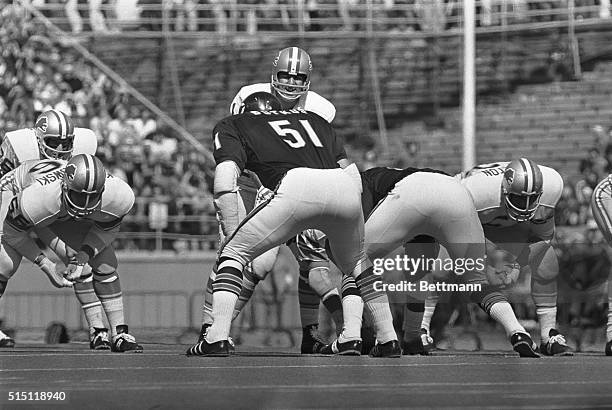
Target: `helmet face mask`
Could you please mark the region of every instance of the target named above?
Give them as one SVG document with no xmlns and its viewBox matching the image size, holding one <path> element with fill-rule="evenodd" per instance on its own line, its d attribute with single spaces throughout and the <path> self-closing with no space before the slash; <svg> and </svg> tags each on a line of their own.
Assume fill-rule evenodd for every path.
<svg viewBox="0 0 612 410">
<path fill-rule="evenodd" d="M 502 192 L 507 214 L 510 218 L 518 222 L 525 222 L 531 220 L 534 216 L 539 206 L 541 197 L 543 192 L 543 179 L 541 171 L 538 166 L 532 161 L 525 158 L 513 161 L 506 167 L 502 181 Z"/>
<path fill-rule="evenodd" d="M 56 110 L 50 110 L 42 113 L 36 120 L 34 131 L 37 138 L 40 152 L 42 157 L 50 159 L 61 159 L 68 160 L 72 154 L 74 141 L 74 126 L 71 119 L 67 115 L 60 111 Z"/>
<path fill-rule="evenodd" d="M 71 159 L 66 166 L 64 177 L 62 183 L 62 200 L 65 208 L 69 215 L 77 219 L 85 217 L 92 214 L 100 206 L 105 186 L 106 172 L 100 160 L 91 155 L 79 154 Z"/>
<path fill-rule="evenodd" d="M 280 51 L 273 63 L 273 72 L 271 78 L 271 85 L 272 89 L 277 96 L 288 101 L 295 101 L 308 92 L 310 84 L 310 75 L 312 71 L 312 64 L 309 55 L 303 50 L 297 47 L 289 47 Z"/>
</svg>

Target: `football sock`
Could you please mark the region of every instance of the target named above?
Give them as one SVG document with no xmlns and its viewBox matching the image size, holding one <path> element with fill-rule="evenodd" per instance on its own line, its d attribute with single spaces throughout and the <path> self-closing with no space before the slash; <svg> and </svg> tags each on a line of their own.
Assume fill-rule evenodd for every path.
<svg viewBox="0 0 612 410">
<path fill-rule="evenodd" d="M 301 323 L 302 327 L 318 323 L 318 321 L 320 298 L 310 286 L 307 281 L 308 273 L 309 272 L 300 270 L 298 284 L 298 298 Z"/>
<path fill-rule="evenodd" d="M 549 339 L 549 330 L 556 328 L 557 307 L 546 307 L 536 306 L 536 312 L 538 319 L 540 327 L 541 342 L 546 343 Z"/>
<path fill-rule="evenodd" d="M 498 302 L 492 305 L 489 313 L 492 318 L 497 322 L 503 326 L 507 336 L 510 336 L 516 332 L 520 332 L 527 333 L 522 325 L 519 323 L 511 306 L 508 302 L 502 301 L 504 302 Z"/>
</svg>

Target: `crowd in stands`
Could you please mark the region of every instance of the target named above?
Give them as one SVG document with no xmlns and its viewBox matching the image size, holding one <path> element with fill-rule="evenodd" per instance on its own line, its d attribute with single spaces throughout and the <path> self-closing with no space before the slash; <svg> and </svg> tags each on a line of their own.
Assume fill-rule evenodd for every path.
<svg viewBox="0 0 612 410">
<path fill-rule="evenodd" d="M 91 0 L 83 1 L 31 0 L 33 4 L 51 18 L 63 18 L 66 22 L 64 29 L 78 33 L 84 31 L 107 33 L 122 30 L 139 30 L 161 31 L 164 26 L 164 18 L 168 22 L 167 29 L 177 31 L 215 31 L 222 33 L 241 31 L 252 34 L 258 31 L 304 30 L 308 31 L 365 30 L 367 11 L 365 0 L 140 0 Z M 455 0 L 374 0 L 373 5 L 373 29 L 384 30 L 437 32 L 459 27 L 462 13 L 460 3 Z M 515 0 L 507 3 L 490 0 L 481 0 L 477 6 L 477 25 L 484 27 L 506 24 L 547 22 L 567 19 L 567 2 L 556 0 L 545 1 Z M 575 16 L 578 20 L 588 18 L 610 18 L 610 0 L 575 0 Z"/>
<path fill-rule="evenodd" d="M 209 167 L 203 155 L 187 143 L 177 138 L 171 129 L 161 124 L 147 109 L 142 109 L 118 86 L 108 79 L 104 73 L 78 55 L 43 35 L 44 29 L 33 20 L 25 19 L 22 8 L 7 5 L 0 10 L 0 134 L 16 129 L 30 127 L 40 112 L 53 108 L 58 109 L 70 115 L 78 126 L 91 128 L 98 137 L 98 155 L 110 172 L 128 182 L 138 198 L 131 217 L 126 223 L 125 230 L 133 232 L 148 232 L 156 229 L 170 233 L 214 236 L 214 213 L 210 190 L 210 175 L 204 171 Z M 123 248 L 154 248 L 153 242 L 137 238 L 124 240 Z M 214 239 L 190 242 L 191 249 L 207 249 L 214 245 Z M 181 245 L 173 242 L 163 243 L 168 248 Z"/>
</svg>

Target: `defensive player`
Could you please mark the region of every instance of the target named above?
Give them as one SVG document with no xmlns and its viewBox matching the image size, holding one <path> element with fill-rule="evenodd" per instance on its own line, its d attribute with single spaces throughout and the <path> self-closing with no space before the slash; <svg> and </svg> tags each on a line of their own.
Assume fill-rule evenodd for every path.
<svg viewBox="0 0 612 410">
<path fill-rule="evenodd" d="M 244 101 L 249 95 L 258 92 L 268 92 L 276 96 L 281 103 L 283 109 L 300 108 L 316 113 L 331 123 L 335 117 L 336 109 L 332 103 L 320 95 L 310 89 L 310 82 L 312 71 L 312 62 L 307 52 L 297 47 L 290 47 L 280 50 L 273 62 L 270 83 L 257 83 L 242 87 L 234 98 L 230 108 L 232 114 L 239 114 Z"/>
<path fill-rule="evenodd" d="M 331 102 L 310 89 L 310 80 L 312 72 L 312 62 L 307 52 L 297 47 L 288 47 L 279 52 L 272 65 L 271 81 L 267 83 L 258 83 L 242 87 L 234 98 L 230 107 L 230 114 L 238 114 L 244 111 L 244 99 L 257 92 L 271 93 L 279 99 L 284 109 L 300 107 L 318 114 L 331 123 L 335 116 L 335 108 Z M 298 295 L 303 333 L 301 348 L 301 353 L 312 353 L 320 343 L 318 335 L 318 316 L 319 298 L 316 293 L 322 296 L 323 303 L 334 319 L 337 327 L 341 327 L 341 301 L 336 287 L 331 284 L 324 266 L 320 266 L 309 273 L 301 269 L 298 281 Z M 243 287 L 236 306 L 235 317 L 250 298 L 257 283 L 265 277 L 273 269 L 280 249 L 276 246 L 261 255 L 245 268 Z M 264 199 L 261 194 L 261 183 L 255 173 L 245 169 L 239 177 L 237 183 L 244 207 L 240 207 L 239 217 L 241 221 L 245 216 L 244 211 L 250 212 L 254 206 Z M 204 337 L 212 321 L 212 283 L 216 275 L 214 271 L 210 275 L 204 295 L 203 314 L 203 324 L 200 333 L 200 340 Z M 343 149 L 336 159 L 342 168 L 349 165 Z M 294 243 L 290 247 L 297 259 L 299 251 Z"/>
<path fill-rule="evenodd" d="M 221 120 L 213 132 L 217 165 L 215 175 L 215 200 L 227 239 L 220 252 L 217 262 L 217 275 L 213 285 L 213 323 L 204 339 L 188 350 L 189 355 L 229 355 L 228 334 L 235 305 L 242 286 L 242 272 L 247 264 L 260 254 L 308 228 L 316 228 L 326 233 L 338 265 L 344 275 L 354 275 L 366 305 L 373 315 L 379 344 L 373 348 L 370 354 L 377 357 L 398 357 L 401 351 L 392 325 L 386 294 L 373 289 L 372 267 L 363 250 L 363 220 L 360 201 L 360 182 L 355 165 L 341 170 L 335 160 L 342 147 L 329 124 L 320 116 L 299 108 L 286 111 L 281 110 L 281 104 L 272 94 L 266 94 L 265 99 L 271 111 L 250 111 Z M 240 223 L 237 216 L 239 205 L 236 182 L 237 177 L 245 167 L 257 174 L 265 187 L 274 191 L 274 195 L 270 200 L 258 207 Z M 339 338 L 339 342 L 351 346 L 356 354 L 360 353 L 361 314 L 357 319 L 344 317 L 345 327 Z"/>
<path fill-rule="evenodd" d="M 487 254 L 491 256 L 501 250 L 508 262 L 520 266 L 522 273 L 531 270 L 531 294 L 535 304 L 541 332 L 540 353 L 550 356 L 573 355 L 572 351 L 556 328 L 558 260 L 551 244 L 554 234 L 554 210 L 563 189 L 563 181 L 558 172 L 551 168 L 539 165 L 526 158 L 522 158 L 509 162 L 503 162 L 480 165 L 457 176 L 470 193 L 482 224 L 487 242 Z M 435 296 L 431 296 L 426 306 L 423 327 L 428 329 L 435 304 Z M 513 284 L 518 278 L 519 274 L 514 274 L 510 279 Z"/>
<path fill-rule="evenodd" d="M 91 129 L 74 127 L 72 119 L 64 113 L 58 110 L 49 110 L 40 114 L 36 119 L 34 128 L 28 128 L 7 132 L 0 146 L 0 175 L 4 175 L 27 160 L 42 159 L 57 159 L 68 160 L 74 154 L 86 153 L 94 155 L 97 147 L 97 138 Z M 97 350 L 110 350 L 110 344 L 103 320 L 102 306 L 93 289 L 92 276 L 89 274 L 74 283 L 75 294 L 84 312 L 90 331 L 90 348 Z M 50 243 L 48 239 L 54 237 L 44 228 L 39 228 L 36 234 L 48 246 L 55 245 L 53 250 L 63 260 L 67 260 L 67 255 L 63 254 L 65 248 L 61 241 Z M 46 268 L 54 265 L 44 254 L 40 260 L 40 265 L 55 286 L 58 286 L 58 278 L 54 277 L 55 270 L 51 271 Z"/>
<path fill-rule="evenodd" d="M 112 336 L 111 349 L 116 352 L 141 352 L 142 348 L 129 333 L 124 319 L 122 295 L 117 268 L 117 259 L 111 243 L 119 229 L 122 219 L 130 210 L 134 202 L 133 190 L 124 182 L 107 173 L 99 159 L 89 154 L 80 154 L 71 158 L 68 163 L 58 160 L 27 161 L 2 178 L 3 193 L 2 205 L 8 204 L 7 216 L 4 222 L 3 241 L 14 248 L 20 249 L 24 241 L 30 240 L 28 233 L 29 229 L 46 227 L 57 236 L 52 242 L 61 240 L 69 249 L 64 252 L 72 255 L 67 264 L 66 279 L 75 280 L 82 276 L 86 265 L 91 266 L 93 274 L 93 286 L 111 326 Z M 6 269 L 12 273 L 16 271 L 21 261 L 21 255 L 9 255 L 6 259 L 11 263 Z"/>
<path fill-rule="evenodd" d="M 597 184 L 591 199 L 591 208 L 596 222 L 608 244 L 612 246 L 612 175 L 610 175 Z M 605 352 L 606 356 L 612 356 L 612 272 L 608 279 L 608 315 L 606 333 L 606 339 Z"/>
</svg>

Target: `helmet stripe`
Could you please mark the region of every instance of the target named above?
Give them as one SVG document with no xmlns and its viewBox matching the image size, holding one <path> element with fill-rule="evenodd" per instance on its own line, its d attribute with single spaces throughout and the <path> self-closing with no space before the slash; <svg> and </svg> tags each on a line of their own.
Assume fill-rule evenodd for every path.
<svg viewBox="0 0 612 410">
<path fill-rule="evenodd" d="M 56 110 L 50 110 L 49 112 L 53 114 L 56 118 L 58 123 L 58 131 L 60 138 L 63 133 L 62 120 L 61 122 L 60 116 L 57 112 Z"/>
<path fill-rule="evenodd" d="M 290 65 L 289 70 L 289 74 L 297 74 L 298 65 L 299 59 L 299 49 L 296 47 L 292 47 L 290 51 L 289 58 L 289 63 Z"/>
<path fill-rule="evenodd" d="M 94 166 L 92 158 L 90 155 L 84 155 L 84 157 L 86 161 L 86 179 L 85 186 L 87 187 L 87 191 L 89 192 L 93 189 L 94 183 L 94 174 L 93 170 Z"/>
<path fill-rule="evenodd" d="M 520 161 L 521 164 L 525 173 L 524 186 L 524 192 L 531 192 L 533 188 L 533 172 L 528 160 L 524 158 L 521 158 Z"/>
<path fill-rule="evenodd" d="M 59 111 L 58 113 L 58 117 L 60 121 L 60 128 L 59 137 L 61 138 L 65 138 L 68 133 L 68 125 L 67 121 L 63 112 Z"/>
</svg>

